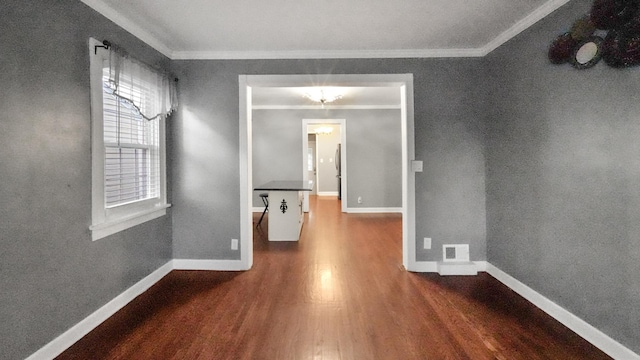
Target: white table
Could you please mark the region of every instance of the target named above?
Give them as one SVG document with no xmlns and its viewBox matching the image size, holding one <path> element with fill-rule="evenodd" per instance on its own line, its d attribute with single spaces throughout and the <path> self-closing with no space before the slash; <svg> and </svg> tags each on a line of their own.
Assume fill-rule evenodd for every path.
<svg viewBox="0 0 640 360">
<path fill-rule="evenodd" d="M 256 191 L 268 191 L 269 202 L 268 221 L 268 237 L 269 241 L 298 241 L 304 220 L 304 213 L 302 208 L 303 202 L 303 191 L 311 191 L 313 187 L 313 181 L 272 181 L 255 188 Z"/>
</svg>

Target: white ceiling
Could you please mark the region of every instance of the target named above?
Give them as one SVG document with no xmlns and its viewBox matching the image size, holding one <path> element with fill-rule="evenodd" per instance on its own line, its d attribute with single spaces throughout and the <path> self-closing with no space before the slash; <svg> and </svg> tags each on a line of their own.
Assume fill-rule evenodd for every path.
<svg viewBox="0 0 640 360">
<path fill-rule="evenodd" d="M 564 0 L 315 0 L 191 0 L 187 1 L 165 0 L 81 0 L 172 59 L 263 59 L 286 58 L 375 58 L 465 56 L 483 56 L 568 1 Z"/>
</svg>

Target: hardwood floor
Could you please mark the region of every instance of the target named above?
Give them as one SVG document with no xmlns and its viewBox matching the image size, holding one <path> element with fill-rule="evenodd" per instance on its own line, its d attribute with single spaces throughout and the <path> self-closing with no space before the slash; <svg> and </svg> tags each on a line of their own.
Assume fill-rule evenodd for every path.
<svg viewBox="0 0 640 360">
<path fill-rule="evenodd" d="M 399 214 L 341 214 L 338 199 L 311 197 L 311 211 L 304 226 L 301 242 L 267 242 L 267 218 L 254 236 L 254 265 L 251 271 L 241 272 L 174 271 L 57 358 L 60 359 L 416 359 L 610 359 L 606 355 L 485 273 L 472 277 L 441 277 L 436 274 L 418 274 L 405 271 L 402 266 L 401 239 L 401 218 Z"/>
</svg>

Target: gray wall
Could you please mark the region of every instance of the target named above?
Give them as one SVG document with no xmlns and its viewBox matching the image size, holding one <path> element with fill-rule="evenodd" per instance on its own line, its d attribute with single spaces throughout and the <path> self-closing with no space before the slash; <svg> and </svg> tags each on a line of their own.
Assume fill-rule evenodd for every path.
<svg viewBox="0 0 640 360">
<path fill-rule="evenodd" d="M 401 117 L 400 110 L 375 110 L 365 114 L 357 121 L 347 118 L 347 204 L 349 208 L 402 208 L 402 150 Z M 358 197 L 362 197 L 362 204 L 357 203 Z"/>
<path fill-rule="evenodd" d="M 400 110 L 345 110 L 325 109 L 323 110 L 253 110 L 253 185 L 258 185 L 276 179 L 302 180 L 302 119 L 346 119 L 346 124 L 348 199 L 348 207 L 373 207 L 402 207 L 402 174 Z M 335 163 L 328 160 L 335 156 L 336 145 L 340 138 L 339 132 L 335 131 L 332 135 L 318 135 L 319 153 L 318 158 L 324 158 L 324 163 L 317 165 L 323 168 L 318 172 L 325 177 L 319 180 L 321 188 L 317 191 L 337 191 Z M 253 203 L 255 207 L 260 207 L 262 203 L 256 191 Z M 357 204 L 357 196 L 363 196 L 363 204 Z M 328 145 L 322 141 L 328 137 L 333 138 Z M 322 150 L 323 145 L 327 146 L 326 151 Z"/>
<path fill-rule="evenodd" d="M 640 68 L 618 70 L 609 68 L 602 62 L 591 69 L 579 71 L 568 65 L 558 66 L 549 63 L 545 54 L 551 41 L 570 27 L 573 21 L 589 11 L 590 1 L 573 1 L 491 54 L 487 60 L 493 78 L 488 116 L 487 187 L 488 261 L 640 354 L 640 144 L 639 100 Z"/>
<path fill-rule="evenodd" d="M 414 81 L 416 158 L 424 160 L 424 172 L 416 174 L 416 238 L 433 237 L 434 250 L 418 250 L 417 260 L 440 260 L 442 243 L 471 243 L 471 258 L 484 261 L 486 252 L 485 235 L 485 214 L 484 101 L 485 95 L 482 59 L 364 59 L 328 60 L 194 60 L 173 61 L 172 65 L 180 78 L 181 106 L 177 121 L 172 122 L 175 135 L 174 160 L 174 254 L 176 258 L 215 259 L 240 259 L 240 252 L 229 250 L 230 239 L 240 235 L 240 201 L 238 155 L 239 125 L 238 74 L 354 74 L 413 73 Z"/>
<path fill-rule="evenodd" d="M 91 159 L 89 61 L 88 40 L 90 36 L 120 44 L 150 63 L 167 62 L 165 58 L 78 1 L 72 0 L 48 1 L 4 0 L 0 12 L 0 199 L 0 359 L 24 359 L 171 259 L 171 223 L 169 215 L 93 243 L 89 229 L 91 222 Z"/>
</svg>

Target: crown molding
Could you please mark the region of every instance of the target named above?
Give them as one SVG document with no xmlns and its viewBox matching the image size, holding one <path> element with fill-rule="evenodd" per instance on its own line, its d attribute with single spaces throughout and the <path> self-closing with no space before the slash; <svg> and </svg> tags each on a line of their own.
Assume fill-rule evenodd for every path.
<svg viewBox="0 0 640 360">
<path fill-rule="evenodd" d="M 333 105 L 325 104 L 323 108 L 321 105 L 253 105 L 252 108 L 254 110 L 394 110 L 401 109 L 401 105 Z"/>
<path fill-rule="evenodd" d="M 283 51 L 174 51 L 164 43 L 108 5 L 101 0 L 80 0 L 84 3 L 172 60 L 249 60 L 298 59 L 360 59 L 383 58 L 442 58 L 481 57 L 485 56 L 556 10 L 571 0 L 550 0 L 519 21 L 485 45 L 479 48 L 447 49 L 363 50 L 317 50 Z"/>
<path fill-rule="evenodd" d="M 499 35 L 479 50 L 481 50 L 482 54 L 481 56 L 485 56 L 533 25 L 570 1 L 571 0 L 550 0 L 542 5 L 508 29 Z"/>
<path fill-rule="evenodd" d="M 259 59 L 355 59 L 382 58 L 435 58 L 458 57 L 479 57 L 483 56 L 482 49 L 468 48 L 470 49 L 420 49 L 398 50 L 318 50 L 296 51 L 188 51 L 177 51 L 173 53 L 172 59 L 177 60 L 221 60 L 244 59 L 252 60 Z"/>
<path fill-rule="evenodd" d="M 169 58 L 172 59 L 173 51 L 161 41 L 139 26 L 134 22 L 130 20 L 114 9 L 100 0 L 80 0 L 85 4 L 115 23 L 116 24 L 132 34 L 139 39 Z"/>
</svg>

